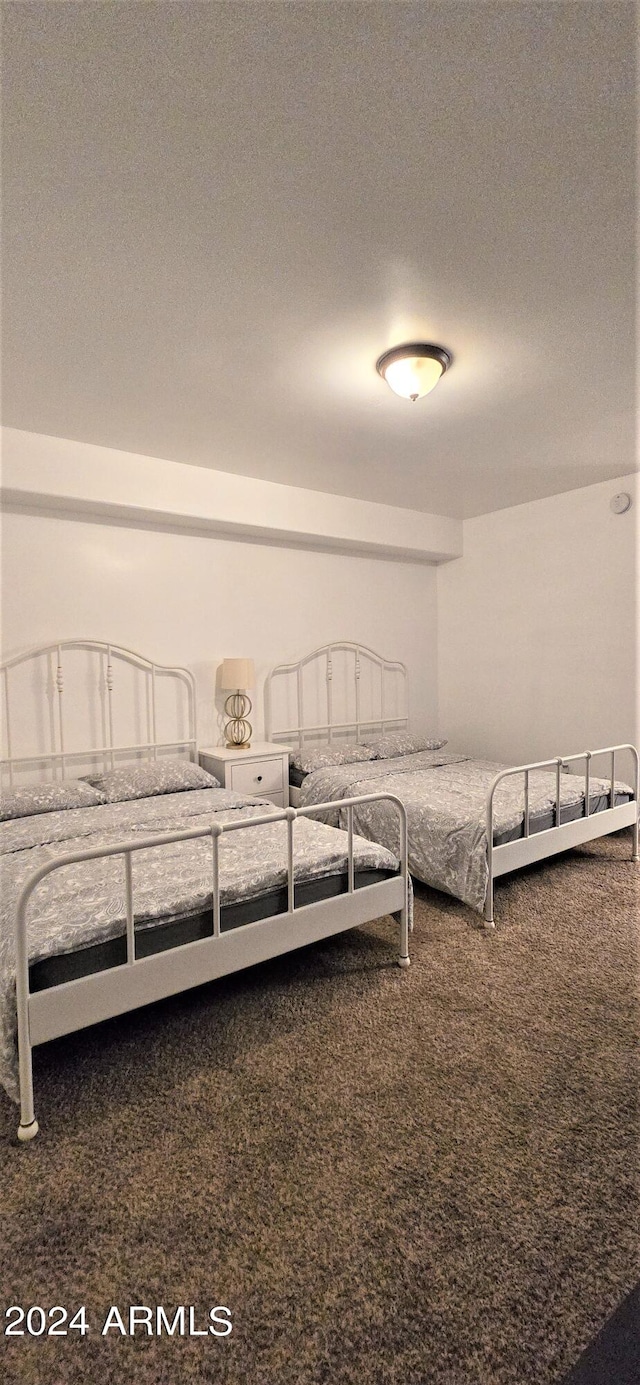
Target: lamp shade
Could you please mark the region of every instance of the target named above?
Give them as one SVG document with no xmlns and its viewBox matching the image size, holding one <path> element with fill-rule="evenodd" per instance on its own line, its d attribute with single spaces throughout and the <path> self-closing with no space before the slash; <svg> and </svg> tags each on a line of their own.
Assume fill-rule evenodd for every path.
<svg viewBox="0 0 640 1385">
<path fill-rule="evenodd" d="M 221 668 L 220 687 L 224 690 L 236 690 L 252 688 L 255 682 L 254 661 L 246 658 L 230 658 L 223 660 Z"/>
</svg>

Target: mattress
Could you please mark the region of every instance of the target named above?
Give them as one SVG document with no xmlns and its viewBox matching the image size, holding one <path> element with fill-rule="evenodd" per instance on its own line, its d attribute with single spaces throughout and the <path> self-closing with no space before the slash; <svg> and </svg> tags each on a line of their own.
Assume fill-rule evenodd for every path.
<svg viewBox="0 0 640 1385">
<path fill-rule="evenodd" d="M 556 824 L 555 809 L 543 811 L 532 811 L 530 815 L 530 835 L 547 830 Z M 522 822 L 514 827 L 494 831 L 493 844 L 497 846 L 522 838 L 524 834 L 524 816 Z M 578 819 L 583 816 L 584 808 L 580 803 L 561 807 L 560 821 L 561 825 Z M 603 811 L 611 806 L 609 794 L 590 794 L 590 814 Z M 301 770 L 291 765 L 289 772 L 289 781 L 291 786 L 300 788 L 309 777 L 309 772 Z M 615 797 L 615 807 L 631 801 L 631 793 L 616 792 Z M 394 760 L 387 760 L 374 763 L 387 766 L 389 773 L 393 773 Z"/>
<path fill-rule="evenodd" d="M 126 937 L 121 936 L 74 951 L 45 958 L 29 967 L 30 992 L 39 991 L 126 963 Z M 135 959 L 147 957 L 213 935 L 213 922 L 211 909 L 182 919 L 158 924 L 152 929 L 136 929 Z M 286 912 L 288 908 L 288 892 L 286 886 L 247 901 L 222 906 L 220 913 L 221 933 L 262 919 Z M 347 872 L 296 885 L 294 892 L 295 908 L 337 896 L 348 891 Z M 354 888 L 359 889 L 393 877 L 395 871 L 379 869 L 354 871 Z"/>
<path fill-rule="evenodd" d="M 556 825 L 555 809 L 545 811 L 532 813 L 530 817 L 529 835 L 532 835 L 547 830 Z M 493 842 L 495 847 L 524 837 L 524 820 L 517 826 L 494 831 Z M 578 820 L 584 816 L 584 807 L 582 803 L 561 806 L 560 817 L 560 825 Z M 601 793 L 596 795 L 590 794 L 590 816 L 605 810 L 611 806 L 610 795 Z M 618 807 L 631 801 L 631 794 L 617 791 L 614 796 L 614 806 Z"/>
</svg>

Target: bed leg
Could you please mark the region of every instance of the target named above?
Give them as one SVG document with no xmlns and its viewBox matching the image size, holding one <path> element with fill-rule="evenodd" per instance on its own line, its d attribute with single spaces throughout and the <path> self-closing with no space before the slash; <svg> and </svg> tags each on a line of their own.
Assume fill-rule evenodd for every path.
<svg viewBox="0 0 640 1385">
<path fill-rule="evenodd" d="M 484 909 L 484 927 L 488 930 L 495 930 L 493 907 L 493 881 L 491 878 L 488 883 Z"/>
<path fill-rule="evenodd" d="M 640 823 L 637 818 L 633 827 L 632 861 L 639 863 L 640 859 L 639 838 L 640 834 Z"/>
<path fill-rule="evenodd" d="M 20 1091 L 20 1104 L 21 1118 L 17 1133 L 19 1142 L 27 1142 L 31 1140 L 37 1135 L 39 1128 L 34 1112 L 32 1066 L 32 1052 L 30 1043 L 22 1037 L 19 1041 Z"/>
<path fill-rule="evenodd" d="M 16 994 L 20 1108 L 20 1122 L 17 1134 L 20 1142 L 28 1142 L 36 1136 L 39 1128 L 34 1114 L 32 1048 L 30 1036 L 28 960 L 26 918 L 26 908 L 30 894 L 35 885 L 32 877 L 24 886 L 18 901 L 16 919 Z M 36 878 L 35 884 L 40 877 L 41 872 Z"/>
<path fill-rule="evenodd" d="M 37 1120 L 34 1119 L 30 1124 L 26 1125 L 21 1122 L 18 1128 L 18 1140 L 22 1142 L 27 1142 L 33 1139 L 37 1134 L 39 1130 L 39 1126 Z"/>
<path fill-rule="evenodd" d="M 407 906 L 396 916 L 399 920 L 400 928 L 400 950 L 398 959 L 398 963 L 401 968 L 405 969 L 410 966 L 409 945 L 409 912 Z"/>
</svg>

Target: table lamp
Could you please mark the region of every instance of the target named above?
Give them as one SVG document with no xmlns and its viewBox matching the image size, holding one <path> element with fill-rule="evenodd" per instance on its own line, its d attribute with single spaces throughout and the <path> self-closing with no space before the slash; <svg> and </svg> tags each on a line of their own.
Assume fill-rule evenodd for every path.
<svg viewBox="0 0 640 1385">
<path fill-rule="evenodd" d="M 225 711 L 229 719 L 225 725 L 226 748 L 245 749 L 250 748 L 252 727 L 247 717 L 252 708 L 252 704 L 245 691 L 255 685 L 254 661 L 246 658 L 224 658 L 221 668 L 220 686 L 223 691 L 231 691 L 225 702 Z"/>
</svg>

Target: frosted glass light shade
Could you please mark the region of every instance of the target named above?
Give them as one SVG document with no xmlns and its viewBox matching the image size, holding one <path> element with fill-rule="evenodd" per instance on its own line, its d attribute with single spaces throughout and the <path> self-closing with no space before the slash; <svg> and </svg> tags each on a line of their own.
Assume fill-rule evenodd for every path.
<svg viewBox="0 0 640 1385">
<path fill-rule="evenodd" d="M 382 355 L 376 364 L 377 370 L 397 395 L 414 401 L 431 392 L 451 362 L 450 353 L 443 348 L 429 344 L 415 343 L 393 348 Z"/>
<path fill-rule="evenodd" d="M 393 391 L 400 396 L 409 399 L 414 399 L 422 397 L 431 391 L 438 382 L 442 374 L 441 363 L 433 359 L 416 357 L 395 361 L 388 366 L 384 377 Z"/>
<path fill-rule="evenodd" d="M 254 687 L 255 681 L 254 663 L 252 659 L 240 658 L 230 658 L 223 661 L 221 670 L 220 687 L 224 690 L 240 690 Z"/>
</svg>

